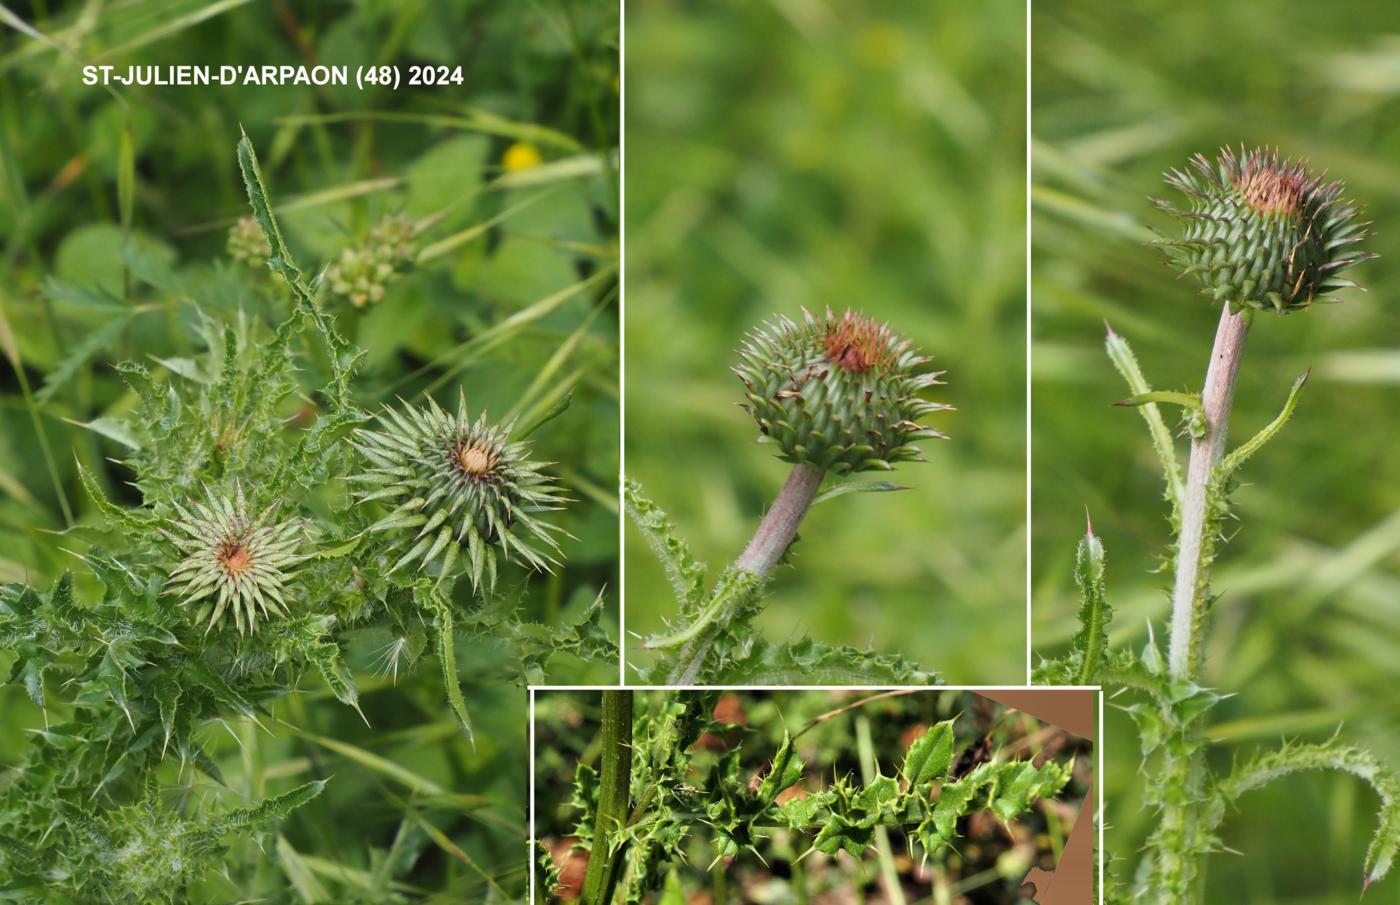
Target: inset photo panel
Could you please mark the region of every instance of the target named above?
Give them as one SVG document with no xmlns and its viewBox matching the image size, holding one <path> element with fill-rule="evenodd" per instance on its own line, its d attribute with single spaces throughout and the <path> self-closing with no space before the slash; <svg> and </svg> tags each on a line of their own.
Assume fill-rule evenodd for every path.
<svg viewBox="0 0 1400 905">
<path fill-rule="evenodd" d="M 620 482 L 620 3 L 616 0 L 451 0 L 413 4 L 148 0 L 126 3 L 0 3 L 0 902 L 91 905 L 506 903 L 524 898 L 528 682 L 615 682 L 619 672 Z"/>
<path fill-rule="evenodd" d="M 755 689 L 532 689 L 532 903 L 848 902 L 1079 905 L 1094 901 L 1099 879 L 1097 834 L 1100 701 L 1098 689 Z"/>
<path fill-rule="evenodd" d="M 1210 7 L 1143 1 L 1057 0 L 1032 4 L 1032 603 L 1035 682 L 1101 685 L 1114 704 L 1105 733 L 1107 901 L 1295 903 L 1396 902 L 1400 883 L 1393 870 L 1400 830 L 1400 458 L 1393 454 L 1400 371 L 1397 162 L 1400 158 L 1400 8 L 1393 4 L 1252 0 Z"/>
<path fill-rule="evenodd" d="M 625 11 L 624 464 L 626 491 L 624 639 L 627 679 L 672 684 L 785 683 L 823 684 L 1018 683 L 1026 681 L 1025 528 L 1025 19 L 1022 5 L 854 3 L 629 4 Z"/>
</svg>

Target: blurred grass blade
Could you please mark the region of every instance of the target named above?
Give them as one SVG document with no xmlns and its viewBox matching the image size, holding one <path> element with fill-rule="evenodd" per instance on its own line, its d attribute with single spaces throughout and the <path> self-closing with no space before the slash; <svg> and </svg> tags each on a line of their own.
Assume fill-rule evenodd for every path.
<svg viewBox="0 0 1400 905">
<path fill-rule="evenodd" d="M 567 391 L 552 400 L 547 397 L 541 404 L 549 404 L 547 409 L 537 414 L 532 410 L 531 415 L 525 422 L 525 426 L 516 432 L 514 439 L 519 440 L 525 439 L 549 422 L 560 416 L 569 409 L 573 398 L 572 392 L 568 391 L 577 381 L 578 371 L 561 385 Z"/>
<path fill-rule="evenodd" d="M 96 62 L 104 62 L 123 56 L 136 49 L 179 33 L 184 30 L 251 2 L 251 0 L 219 0 L 184 16 L 180 16 L 114 47 L 109 48 L 91 59 Z"/>
<path fill-rule="evenodd" d="M 74 524 L 73 514 L 57 468 L 47 434 L 45 429 L 21 359 L 20 351 L 6 313 L 4 295 L 0 292 L 0 346 L 10 363 L 20 385 L 26 408 L 29 414 L 55 494 L 60 506 L 66 528 Z"/>
<path fill-rule="evenodd" d="M 568 158 L 513 172 L 503 175 L 493 184 L 503 188 L 516 188 L 567 180 L 586 176 L 601 175 L 604 167 L 598 157 L 594 156 Z M 613 168 L 617 167 L 615 158 L 610 158 Z"/>
<path fill-rule="evenodd" d="M 513 314 L 421 368 L 403 377 L 389 387 L 389 393 L 436 368 L 447 366 L 444 372 L 424 388 L 423 395 L 430 395 L 489 351 L 508 341 L 534 322 L 543 318 L 579 293 L 613 275 L 617 266 L 610 264 L 591 275 Z"/>
<path fill-rule="evenodd" d="M 354 745 L 331 738 L 322 736 L 294 727 L 288 727 L 300 737 L 340 755 L 367 769 L 380 774 L 422 795 L 433 796 L 446 794 L 446 790 L 437 784 L 385 758 Z"/>
<path fill-rule="evenodd" d="M 126 125 L 121 134 L 117 175 L 118 203 L 120 218 L 124 233 L 128 242 L 133 221 L 135 180 L 135 165 L 131 125 Z"/>
<path fill-rule="evenodd" d="M 530 196 L 481 223 L 475 224 L 452 235 L 426 246 L 419 252 L 416 261 L 421 265 L 450 252 L 474 240 L 515 214 L 531 206 L 549 195 L 552 189 Z"/>
<path fill-rule="evenodd" d="M 329 893 L 321 884 L 303 858 L 282 834 L 278 834 L 276 845 L 277 856 L 282 865 L 284 873 L 301 901 L 305 903 L 316 903 L 330 901 Z"/>
<path fill-rule="evenodd" d="M 529 409 L 536 396 L 562 368 L 589 330 L 599 314 L 611 301 L 613 293 L 593 308 L 581 323 L 559 346 L 539 371 L 513 407 L 506 415 L 504 420 L 508 421 Z"/>
<path fill-rule="evenodd" d="M 493 877 L 439 829 L 415 810 L 409 810 L 409 814 L 420 828 L 424 830 L 437 846 L 449 855 L 465 864 L 488 884 L 505 901 L 509 900 L 505 890 L 501 888 Z"/>
</svg>

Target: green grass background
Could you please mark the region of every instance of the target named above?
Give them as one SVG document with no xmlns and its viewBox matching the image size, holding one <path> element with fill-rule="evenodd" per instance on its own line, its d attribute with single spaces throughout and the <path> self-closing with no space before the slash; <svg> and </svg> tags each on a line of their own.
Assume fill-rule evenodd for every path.
<svg viewBox="0 0 1400 905">
<path fill-rule="evenodd" d="M 730 371 L 742 335 L 774 314 L 850 306 L 887 321 L 925 350 L 949 375 L 934 397 L 959 409 L 929 419 L 952 440 L 926 443 L 929 464 L 904 464 L 889 478 L 913 488 L 902 493 L 846 496 L 815 508 L 804 522 L 793 568 L 779 570 L 759 625 L 776 641 L 800 634 L 902 654 L 958 683 L 1025 681 L 1024 165 L 1025 13 L 1019 4 L 790 3 L 637 3 L 626 10 L 626 470 L 673 518 L 714 574 L 740 552 L 790 468 L 754 442 L 758 429 L 736 405 L 742 388 Z M 676 610 L 663 577 L 639 533 L 627 530 L 626 629 L 645 636 Z M 647 662 L 629 633 L 629 661 Z"/>
<path fill-rule="evenodd" d="M 550 623 L 579 613 L 602 588 L 617 588 L 618 359 L 616 302 L 618 5 L 611 1 L 310 4 L 157 0 L 147 3 L 10 5 L 43 39 L 0 25 L 0 327 L 35 391 L 70 361 L 73 376 L 37 408 L 60 485 L 81 526 L 101 521 L 77 484 L 75 461 L 97 472 L 117 500 L 138 504 L 126 471 L 107 462 L 121 447 L 69 423 L 125 413 L 134 400 L 111 367 L 120 360 L 190 355 L 193 304 L 224 320 L 239 310 L 273 321 L 286 309 L 286 291 L 223 255 L 226 228 L 249 210 L 234 155 L 240 124 L 249 131 L 298 263 L 313 275 L 386 212 L 439 218 L 423 242 L 458 236 L 462 244 L 391 286 L 383 302 L 362 316 L 340 309 L 339 328 L 369 350 L 355 393 L 365 407 L 427 390 L 453 404 L 461 384 L 474 408 L 499 416 L 522 400 L 532 405 L 573 391 L 573 406 L 530 441 L 577 500 L 559 520 L 572 534 L 560 574 L 532 582 L 521 615 Z M 228 804 L 279 792 L 312 778 L 334 776 L 325 794 L 283 825 L 291 853 L 240 842 L 228 860 L 234 883 L 216 879 L 190 893 L 200 902 L 259 896 L 345 902 L 403 827 L 413 855 L 402 880 L 419 901 L 480 901 L 518 896 L 524 884 L 525 694 L 519 668 L 487 640 L 461 640 L 456 658 L 478 741 L 470 746 L 449 714 L 435 660 L 398 682 L 375 674 L 374 645 L 348 651 L 372 730 L 312 681 L 277 714 L 305 731 L 342 743 L 338 749 L 285 728 L 268 735 L 238 724 L 208 732 L 229 783 Z M 14 368 L 0 373 L 0 579 L 47 586 L 76 560 L 60 548 L 84 544 L 85 533 L 62 535 L 64 514 Z M 82 86 L 78 61 L 115 64 L 424 63 L 463 67 L 465 85 L 428 88 L 209 87 L 104 89 Z M 121 135 L 130 126 L 133 152 L 134 245 L 171 272 L 169 290 L 124 287 L 118 196 Z M 18 686 L 0 686 L 0 782 L 42 717 Z M 544 165 L 502 182 L 504 150 L 518 140 L 534 145 Z M 554 680 L 610 681 L 614 665 L 551 662 Z M 83 348 L 115 309 L 151 306 L 106 342 Z M 471 339 L 507 323 L 488 348 Z"/>
<path fill-rule="evenodd" d="M 1400 458 L 1393 454 L 1400 376 L 1400 270 L 1400 170 L 1400 8 L 1388 4 L 1246 1 L 1227 4 L 1059 2 L 1033 4 L 1033 349 L 1032 534 L 1033 638 L 1041 655 L 1062 651 L 1074 628 L 1073 554 L 1087 508 L 1106 547 L 1114 642 L 1141 647 L 1149 621 L 1164 644 L 1168 577 L 1150 573 L 1169 538 L 1159 475 L 1141 418 L 1109 404 L 1128 394 L 1102 352 L 1105 319 L 1134 346 L 1149 381 L 1161 389 L 1199 389 L 1219 311 L 1164 268 L 1147 227 L 1171 227 L 1146 201 L 1148 194 L 1166 195 L 1161 171 L 1226 144 L 1275 145 L 1344 181 L 1375 223 L 1370 248 L 1383 256 L 1354 270 L 1370 293 L 1347 292 L 1345 302 L 1284 317 L 1261 316 L 1250 331 L 1231 431 L 1239 443 L 1274 417 L 1296 375 L 1313 369 L 1292 423 L 1242 470 L 1234 540 L 1223 552 L 1215 576 L 1220 598 L 1203 681 L 1235 695 L 1216 710 L 1210 735 L 1245 753 L 1277 745 L 1281 737 L 1323 740 L 1337 729 L 1400 766 Z M 1244 854 L 1210 859 L 1207 900 L 1225 902 L 1354 903 L 1377 798 L 1351 778 L 1313 775 L 1250 794 L 1224 826 L 1223 844 Z M 1121 856 L 1126 879 L 1153 816 L 1140 808 L 1135 742 L 1126 719 L 1114 716 L 1107 739 L 1108 850 Z M 1368 901 L 1396 902 L 1400 881 L 1392 877 L 1366 895 Z"/>
</svg>

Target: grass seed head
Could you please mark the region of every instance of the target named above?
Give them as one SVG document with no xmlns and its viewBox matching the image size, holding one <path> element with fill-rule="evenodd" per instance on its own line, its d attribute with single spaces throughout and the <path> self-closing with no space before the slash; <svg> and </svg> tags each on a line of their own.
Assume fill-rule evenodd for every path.
<svg viewBox="0 0 1400 905">
<path fill-rule="evenodd" d="M 1358 248 L 1367 235 L 1366 224 L 1358 220 L 1359 207 L 1343 198 L 1344 185 L 1311 173 L 1304 163 L 1284 159 L 1274 150 L 1235 151 L 1225 148 L 1214 163 L 1198 154 L 1187 169 L 1170 171 L 1166 181 L 1188 198 L 1183 209 L 1156 198 L 1154 203 L 1183 222 L 1182 238 L 1160 243 L 1181 275 L 1192 275 L 1202 283 L 1202 293 L 1237 310 L 1248 308 L 1286 313 L 1307 307 L 1316 301 L 1336 301 L 1329 293 L 1357 285 L 1340 274 L 1352 265 L 1373 255 Z"/>
<path fill-rule="evenodd" d="M 828 469 L 838 474 L 869 470 L 890 470 L 896 462 L 923 459 L 915 441 L 944 435 L 918 422 L 927 414 L 951 408 L 922 398 L 921 392 L 938 383 L 942 373 L 925 370 L 929 360 L 912 347 L 910 342 L 876 320 L 849 310 L 838 317 L 829 310 L 819 318 L 804 310 L 800 324 L 782 315 L 752 332 L 739 350 L 740 363 L 734 370 L 746 386 L 743 407 L 753 415 L 763 435 L 780 446 L 782 460 Z"/>
<path fill-rule="evenodd" d="M 241 485 L 232 497 L 211 493 L 204 502 L 193 501 L 187 506 L 175 504 L 180 518 L 170 520 L 164 534 L 185 556 L 168 576 L 166 591 L 181 596 L 180 604 L 201 604 L 196 620 L 207 623 L 206 632 L 227 615 L 241 634 L 256 631 L 258 615 L 287 615 L 286 584 L 296 574 L 294 567 L 307 557 L 298 552 L 305 540 L 302 522 L 295 520 L 278 522 L 270 518 L 278 504 L 274 504 L 256 516 L 250 516 Z"/>
<path fill-rule="evenodd" d="M 386 408 L 379 418 L 380 431 L 358 429 L 355 445 L 368 467 L 350 479 L 362 488 L 357 494 L 361 502 L 381 500 L 395 507 L 369 530 L 402 535 L 402 553 L 390 571 L 439 563 L 441 575 L 448 575 L 463 554 L 474 586 L 495 585 L 498 553 L 545 572 L 558 562 L 559 547 L 555 535 L 563 530 L 537 518 L 538 513 L 560 508 L 566 500 L 552 478 L 542 472 L 546 464 L 529 459 L 525 444 L 510 440 L 511 424 L 495 425 L 482 416 L 472 420 L 463 396 L 455 414 L 448 413 L 429 398 L 427 407 Z"/>
</svg>

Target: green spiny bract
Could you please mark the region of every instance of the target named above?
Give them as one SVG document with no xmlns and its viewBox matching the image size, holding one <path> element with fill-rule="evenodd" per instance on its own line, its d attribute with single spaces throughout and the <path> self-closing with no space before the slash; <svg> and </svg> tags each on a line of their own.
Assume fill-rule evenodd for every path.
<svg viewBox="0 0 1400 905">
<path fill-rule="evenodd" d="M 345 249 L 337 260 L 326 268 L 324 282 L 337 295 L 359 308 L 381 301 L 387 288 L 412 262 L 415 250 L 414 242 L 415 226 L 411 219 L 403 215 L 391 215 L 383 218 L 370 232 L 362 245 Z"/>
<path fill-rule="evenodd" d="M 779 458 L 844 474 L 869 470 L 891 470 L 896 462 L 923 459 L 914 441 L 944 435 L 917 422 L 924 416 L 951 407 L 922 399 L 920 393 L 938 383 L 942 373 L 923 370 L 928 360 L 886 325 L 849 310 L 838 318 L 829 309 L 821 320 L 804 310 L 801 324 L 782 315 L 752 332 L 739 350 L 740 364 L 733 369 L 746 386 L 744 408 L 752 414 L 764 436 L 781 447 Z"/>
<path fill-rule="evenodd" d="M 180 596 L 182 605 L 201 603 L 196 619 L 210 630 L 228 611 L 240 634 L 256 631 L 257 613 L 287 615 L 286 584 L 297 572 L 288 570 L 308 557 L 298 552 L 304 542 L 304 525 L 298 520 L 276 522 L 272 517 L 281 502 L 277 501 L 255 516 L 250 516 L 241 483 L 233 496 L 209 494 L 206 502 L 190 501 L 188 506 L 173 503 L 180 517 L 169 521 L 170 530 L 161 531 L 186 557 L 169 573 L 166 592 Z"/>
<path fill-rule="evenodd" d="M 482 415 L 472 422 L 462 395 L 455 415 L 449 414 L 429 398 L 427 409 L 405 405 L 402 412 L 387 407 L 378 419 L 383 431 L 358 429 L 356 447 L 370 467 L 349 479 L 367 488 L 358 493 L 359 501 L 392 500 L 397 507 L 370 527 L 371 532 L 417 529 L 402 544 L 408 547 L 389 571 L 394 572 L 415 562 L 420 569 L 440 559 L 440 575 L 448 576 L 465 546 L 473 584 L 494 586 L 497 575 L 496 550 L 537 570 L 550 571 L 558 562 L 559 545 L 553 534 L 563 530 L 536 518 L 536 513 L 557 509 L 566 500 L 552 478 L 541 472 L 546 464 L 529 459 L 526 445 L 509 439 L 513 424 L 495 425 Z"/>
<path fill-rule="evenodd" d="M 1214 164 L 1200 154 L 1191 160 L 1191 169 L 1170 171 L 1165 180 L 1189 198 L 1184 210 L 1158 198 L 1153 200 L 1160 208 L 1185 222 L 1182 238 L 1161 243 L 1180 274 L 1196 276 L 1211 299 L 1228 303 L 1235 312 L 1247 308 L 1285 313 L 1305 308 L 1317 301 L 1336 301 L 1329 293 L 1357 285 L 1339 275 L 1350 266 L 1373 256 L 1354 247 L 1367 236 L 1366 223 L 1358 220 L 1359 207 L 1343 198 L 1343 184 L 1312 174 L 1303 163 L 1282 159 L 1277 151 L 1258 150 L 1236 153 L 1226 147 Z"/>
</svg>

